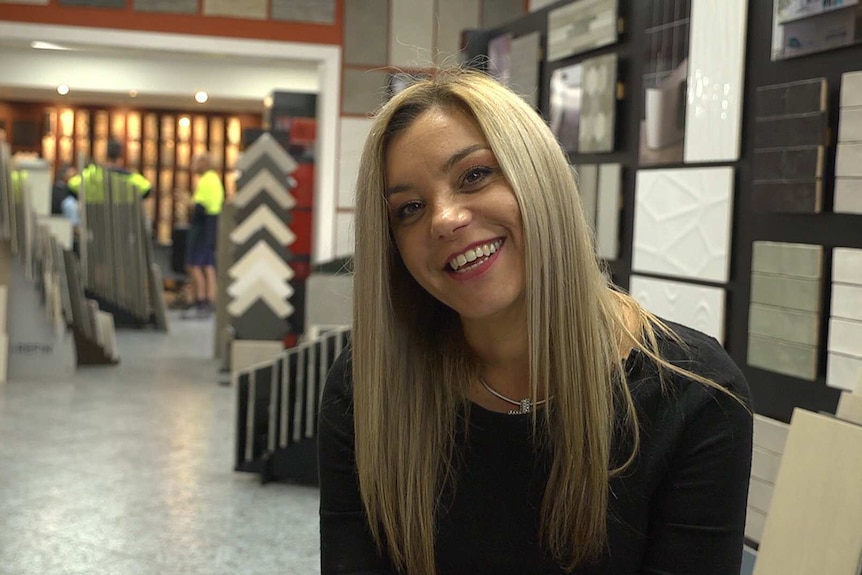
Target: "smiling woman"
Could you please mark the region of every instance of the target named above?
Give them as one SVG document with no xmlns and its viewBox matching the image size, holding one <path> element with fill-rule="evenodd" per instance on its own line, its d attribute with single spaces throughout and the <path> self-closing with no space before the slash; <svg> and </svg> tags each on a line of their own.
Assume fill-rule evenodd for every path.
<svg viewBox="0 0 862 575">
<path fill-rule="evenodd" d="M 689 573 L 727 575 L 739 573 L 751 447 L 751 420 L 745 379 L 714 339 L 653 317 L 603 278 L 566 157 L 543 120 L 516 95 L 480 73 L 462 71 L 442 72 L 397 94 L 378 114 L 363 153 L 357 189 L 353 346 L 337 362 L 328 379 L 319 417 L 322 573 L 501 573 Z"/>
</svg>

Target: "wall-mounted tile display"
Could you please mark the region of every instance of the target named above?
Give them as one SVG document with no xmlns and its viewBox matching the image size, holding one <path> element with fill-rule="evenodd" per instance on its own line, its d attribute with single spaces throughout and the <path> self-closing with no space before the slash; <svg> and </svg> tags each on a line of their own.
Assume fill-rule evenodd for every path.
<svg viewBox="0 0 862 575">
<path fill-rule="evenodd" d="M 271 15 L 274 20 L 305 22 L 320 24 L 335 24 L 335 0 L 272 0 L 272 10 Z"/>
<path fill-rule="evenodd" d="M 622 168 L 621 164 L 603 164 L 599 165 L 587 164 L 575 167 L 582 207 L 587 221 L 594 231 L 596 253 L 598 257 L 607 260 L 615 260 L 619 254 L 619 221 L 621 202 Z"/>
<path fill-rule="evenodd" d="M 506 33 L 489 40 L 488 51 L 488 73 L 499 82 L 505 86 L 510 86 L 511 64 L 511 45 L 513 37 L 512 34 Z"/>
<path fill-rule="evenodd" d="M 390 0 L 390 13 L 389 64 L 393 66 L 418 67 L 427 65 L 432 59 L 434 16 L 435 3 L 422 0 Z"/>
<path fill-rule="evenodd" d="M 748 364 L 762 369 L 813 381 L 817 377 L 822 291 L 823 247 L 814 245 L 758 241 L 753 244 L 751 287 L 751 304 L 749 310 L 749 325 Z"/>
<path fill-rule="evenodd" d="M 389 21 L 389 0 L 344 0 L 344 44 L 342 52 L 345 64 L 360 64 L 376 66 L 382 66 L 387 64 L 388 53 Z"/>
<path fill-rule="evenodd" d="M 618 38 L 618 0 L 580 0 L 550 11 L 548 17 L 548 61 L 554 61 L 615 43 Z"/>
<path fill-rule="evenodd" d="M 862 214 L 862 169 L 852 164 L 862 158 L 862 72 L 853 72 L 842 75 L 841 94 L 841 105 L 839 123 L 834 206 L 834 211 L 838 213 L 855 213 Z"/>
<path fill-rule="evenodd" d="M 203 14 L 206 16 L 225 16 L 239 18 L 260 19 L 262 20 L 267 18 L 268 0 L 203 0 Z"/>
<path fill-rule="evenodd" d="M 645 44 L 648 48 L 648 56 L 645 60 L 645 72 L 642 79 L 644 90 L 644 115 L 641 121 L 639 148 L 639 161 L 641 165 L 650 165 L 674 163 L 682 163 L 685 127 L 686 85 L 688 65 L 691 0 L 647 0 L 650 19 L 646 31 Z"/>
<path fill-rule="evenodd" d="M 579 152 L 584 153 L 612 152 L 614 148 L 614 143 L 616 108 L 617 59 L 616 53 L 583 61 L 583 85 L 579 139 Z"/>
<path fill-rule="evenodd" d="M 773 23 L 772 60 L 781 60 L 835 49 L 851 45 L 862 41 L 862 35 L 859 30 L 858 22 L 862 15 L 862 7 L 857 0 L 774 0 Z"/>
<path fill-rule="evenodd" d="M 833 252 L 833 278 L 828 344 L 827 375 L 827 385 L 844 390 L 853 391 L 862 384 L 862 249 L 836 248 Z"/>
<path fill-rule="evenodd" d="M 691 19 L 690 50 L 688 71 L 684 158 L 686 162 L 709 162 L 734 161 L 739 158 L 748 4 L 747 0 L 693 0 Z"/>
<path fill-rule="evenodd" d="M 140 11 L 193 14 L 197 14 L 198 8 L 198 0 L 134 0 L 134 9 Z"/>
<path fill-rule="evenodd" d="M 733 191 L 733 168 L 727 167 L 663 170 L 639 170 L 636 179 L 633 267 L 635 271 L 725 283 L 728 279 Z"/>
<path fill-rule="evenodd" d="M 510 76 L 511 88 L 520 95 L 530 104 L 535 107 L 538 105 L 539 88 L 538 84 L 541 49 L 540 34 L 536 32 L 513 39 L 511 47 L 510 59 L 511 67 Z"/>
<path fill-rule="evenodd" d="M 549 107 L 549 126 L 566 152 L 578 152 L 581 111 L 583 96 L 583 67 L 580 63 L 554 70 L 551 77 Z"/>
<path fill-rule="evenodd" d="M 632 275 L 630 283 L 630 292 L 646 309 L 664 319 L 691 327 L 714 337 L 720 342 L 724 342 L 725 322 L 725 289 Z"/>
</svg>

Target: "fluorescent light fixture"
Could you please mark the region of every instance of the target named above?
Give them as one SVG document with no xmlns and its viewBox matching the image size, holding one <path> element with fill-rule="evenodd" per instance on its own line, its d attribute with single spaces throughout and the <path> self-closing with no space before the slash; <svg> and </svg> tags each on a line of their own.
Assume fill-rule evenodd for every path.
<svg viewBox="0 0 862 575">
<path fill-rule="evenodd" d="M 35 49 L 50 50 L 60 50 L 62 51 L 71 50 L 73 49 L 63 46 L 54 43 L 41 41 L 32 41 L 30 44 L 31 47 Z"/>
<path fill-rule="evenodd" d="M 201 104 L 205 103 L 208 99 L 208 94 L 204 91 L 198 91 L 195 95 L 194 97 L 196 102 Z"/>
<path fill-rule="evenodd" d="M 69 86 L 64 84 L 62 84 L 57 87 L 57 93 L 63 96 L 68 94 L 70 90 Z"/>
</svg>

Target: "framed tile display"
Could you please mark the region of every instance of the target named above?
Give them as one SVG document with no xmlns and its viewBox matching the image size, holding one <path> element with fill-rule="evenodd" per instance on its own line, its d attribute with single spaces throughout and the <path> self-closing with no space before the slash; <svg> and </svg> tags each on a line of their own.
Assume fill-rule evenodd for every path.
<svg viewBox="0 0 862 575">
<path fill-rule="evenodd" d="M 663 170 L 639 170 L 636 176 L 633 271 L 718 282 L 728 281 L 733 191 L 733 168 L 727 167 Z"/>
<path fill-rule="evenodd" d="M 733 161 L 739 159 L 748 4 L 747 0 L 693 0 L 691 17 L 690 50 L 688 70 L 684 155 L 685 162 L 710 162 Z M 721 50 L 715 50 L 718 42 L 721 46 Z"/>
<path fill-rule="evenodd" d="M 615 43 L 618 38 L 618 0 L 579 0 L 550 11 L 548 17 L 548 61 L 554 61 Z"/>
<path fill-rule="evenodd" d="M 724 342 L 725 324 L 725 289 L 633 275 L 630 284 L 630 292 L 646 309 L 664 319 L 691 327 L 714 337 L 720 342 Z"/>
<path fill-rule="evenodd" d="M 845 47 L 862 41 L 862 34 L 857 23 L 862 16 L 862 4 L 857 0 L 774 0 L 773 21 L 772 61 L 792 58 Z"/>
<path fill-rule="evenodd" d="M 615 53 L 583 61 L 583 85 L 579 137 L 579 152 L 586 153 L 612 152 L 614 148 L 615 123 L 616 111 L 617 57 Z"/>
<path fill-rule="evenodd" d="M 540 34 L 536 32 L 513 39 L 510 57 L 511 69 L 510 74 L 511 88 L 520 95 L 530 104 L 535 107 L 538 105 L 539 88 L 538 84 L 541 49 L 541 39 Z"/>
<path fill-rule="evenodd" d="M 550 86 L 549 115 L 549 123 L 552 131 L 565 151 L 569 152 L 578 152 L 581 109 L 583 97 L 583 65 L 576 64 L 556 69 L 552 74 Z"/>
</svg>

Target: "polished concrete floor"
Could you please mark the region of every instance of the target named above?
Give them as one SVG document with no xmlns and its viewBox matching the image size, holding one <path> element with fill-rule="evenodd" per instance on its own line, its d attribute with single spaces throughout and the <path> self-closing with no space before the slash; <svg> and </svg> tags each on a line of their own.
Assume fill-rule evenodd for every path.
<svg viewBox="0 0 862 575">
<path fill-rule="evenodd" d="M 0 385 L 0 575 L 214 575 L 231 574 L 258 575 L 319 574 L 318 495 L 316 488 L 279 484 L 261 485 L 256 477 L 233 472 L 234 389 L 218 384 L 217 365 L 211 358 L 213 320 L 181 320 L 173 316 L 169 335 L 145 331 L 120 331 L 117 338 L 122 360 L 118 366 L 82 369 L 66 381 L 12 381 Z"/>
</svg>

